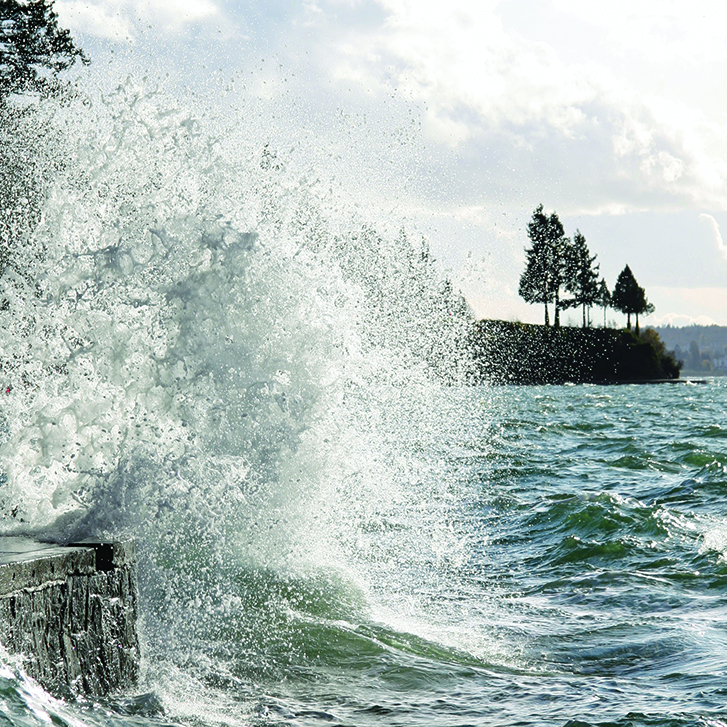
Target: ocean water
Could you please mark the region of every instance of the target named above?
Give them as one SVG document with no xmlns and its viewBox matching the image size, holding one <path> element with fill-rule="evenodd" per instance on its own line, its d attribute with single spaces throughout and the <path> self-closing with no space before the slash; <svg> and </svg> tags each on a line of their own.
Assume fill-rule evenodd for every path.
<svg viewBox="0 0 727 727">
<path fill-rule="evenodd" d="M 26 677 L 20 660 L 4 655 L 0 669 L 0 721 L 14 725 L 448 725 L 727 725 L 727 566 L 725 381 L 659 386 L 476 387 L 467 385 L 467 359 L 460 355 L 467 316 L 414 234 L 387 220 L 370 219 L 335 186 L 333 172 L 309 152 L 225 116 L 129 81 L 111 93 L 84 93 L 62 105 L 42 104 L 11 130 L 22 160 L 13 189 L 17 202 L 3 222 L 13 241 L 11 263 L 3 272 L 0 526 L 4 533 L 31 533 L 63 541 L 81 537 L 134 537 L 137 541 L 141 595 L 142 678 L 136 691 L 97 701 L 58 702 Z"/>
</svg>

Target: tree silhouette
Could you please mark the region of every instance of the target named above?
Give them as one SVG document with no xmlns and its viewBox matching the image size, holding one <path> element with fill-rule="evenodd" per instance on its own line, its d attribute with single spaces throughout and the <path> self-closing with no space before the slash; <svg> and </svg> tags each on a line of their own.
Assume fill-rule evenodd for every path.
<svg viewBox="0 0 727 727">
<path fill-rule="evenodd" d="M 563 227 L 555 211 L 550 216 L 544 215 L 542 203 L 534 212 L 527 233 L 533 247 L 526 249 L 527 260 L 526 268 L 521 277 L 519 287 L 519 294 L 526 302 L 545 304 L 545 326 L 549 327 L 548 303 L 555 302 L 554 320 L 554 326 L 559 328 L 561 303 L 560 298 L 560 289 L 566 281 L 567 262 L 570 243 L 569 239 L 565 237 Z"/>
<path fill-rule="evenodd" d="M 638 292 L 636 300 L 637 303 L 635 313 L 635 330 L 637 337 L 639 334 L 639 314 L 647 315 L 655 311 L 655 306 L 649 302 L 646 296 L 644 288 L 638 286 Z"/>
<path fill-rule="evenodd" d="M 88 65 L 89 60 L 82 50 L 76 47 L 69 31 L 59 28 L 57 15 L 53 8 L 53 0 L 0 0 L 0 108 L 10 94 L 33 93 L 52 95 L 59 92 L 64 87 L 57 78 L 57 74 L 73 65 L 77 59 Z"/>
<path fill-rule="evenodd" d="M 631 314 L 634 312 L 636 303 L 636 289 L 638 285 L 628 265 L 626 265 L 619 275 L 613 290 L 611 303 L 613 308 L 627 314 L 627 328 L 631 330 Z"/>
<path fill-rule="evenodd" d="M 631 314 L 635 314 L 636 320 L 635 332 L 639 336 L 639 323 L 638 318 L 639 314 L 648 314 L 654 311 L 655 307 L 647 300 L 645 290 L 639 286 L 628 265 L 627 264 L 618 277 L 612 296 L 612 307 L 627 315 L 627 329 L 631 329 Z"/>
<path fill-rule="evenodd" d="M 566 289 L 575 296 L 566 305 L 576 307 L 581 305 L 583 314 L 583 327 L 586 328 L 586 308 L 595 304 L 598 300 L 598 273 L 599 265 L 594 266 L 597 255 L 591 256 L 587 246 L 585 237 L 577 229 L 572 244 L 569 249 L 566 261 Z"/>
<path fill-rule="evenodd" d="M 595 303 L 602 307 L 604 312 L 604 328 L 606 328 L 606 314 L 607 310 L 611 305 L 611 294 L 606 283 L 605 278 L 602 278 L 598 288 L 598 295 Z"/>
</svg>

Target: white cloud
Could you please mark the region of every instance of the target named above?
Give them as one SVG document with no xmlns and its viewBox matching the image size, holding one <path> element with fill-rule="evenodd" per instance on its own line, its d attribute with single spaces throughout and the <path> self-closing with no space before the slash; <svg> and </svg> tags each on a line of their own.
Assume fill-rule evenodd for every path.
<svg viewBox="0 0 727 727">
<path fill-rule="evenodd" d="M 649 175 L 653 175 L 661 178 L 664 182 L 669 183 L 677 181 L 682 175 L 684 167 L 684 162 L 665 151 L 659 151 L 654 154 L 647 156 L 642 160 L 641 169 Z"/>
<path fill-rule="evenodd" d="M 142 37 L 140 29 L 152 24 L 145 44 L 163 68 L 181 57 L 184 76 L 205 75 L 202 66 L 228 69 L 239 78 L 241 93 L 271 100 L 282 135 L 309 133 L 315 148 L 330 147 L 341 162 L 336 177 L 356 176 L 367 189 L 364 197 L 433 229 L 430 238 L 445 266 L 460 269 L 464 246 L 472 246 L 477 255 L 497 249 L 501 262 L 490 271 L 477 270 L 490 288 L 481 291 L 470 279 L 471 297 L 523 310 L 516 293 L 527 216 L 539 202 L 565 216 L 584 215 L 582 229 L 592 242 L 604 269 L 641 261 L 650 285 L 718 285 L 725 275 L 712 245 L 727 259 L 718 224 L 727 208 L 727 50 L 723 38 L 727 9 L 678 0 L 615 0 L 609 4 L 567 0 L 340 0 L 250 0 L 182 0 L 183 5 L 166 0 L 57 0 L 59 9 L 91 35 L 113 38 Z M 665 234 L 642 219 L 667 212 L 690 216 L 689 234 L 668 234 L 673 255 L 663 256 Z M 700 316 L 696 302 L 681 296 L 657 304 L 660 312 Z M 596 222 L 616 215 L 626 222 L 616 231 L 605 222 L 598 238 Z M 715 215 L 700 217 L 712 235 L 695 233 L 697 215 L 705 209 Z M 704 265 L 707 253 L 714 264 Z"/>
<path fill-rule="evenodd" d="M 663 316 L 659 316 L 653 315 L 648 318 L 647 323 L 654 326 L 666 326 L 681 327 L 694 325 L 705 326 L 716 325 L 716 323 L 711 317 L 703 315 L 696 316 L 696 317 L 684 314 L 669 313 Z"/>
<path fill-rule="evenodd" d="M 727 48 L 724 42 L 724 28 L 727 23 L 727 7 L 723 3 L 709 2 L 695 3 L 691 0 L 612 0 L 608 3 L 591 3 L 580 0 L 553 0 L 552 5 L 560 12 L 572 18 L 576 18 L 596 28 L 607 37 L 608 46 L 614 51 L 636 55 L 655 64 L 703 64 L 727 59 Z"/>
<path fill-rule="evenodd" d="M 58 0 L 54 6 L 58 13 L 62 25 L 85 34 L 109 40 L 125 40 L 131 38 L 134 33 L 132 23 L 125 8 L 120 4 L 114 6 L 110 3 L 88 3 L 81 0 Z"/>
<path fill-rule="evenodd" d="M 503 167 L 490 167 L 495 176 L 507 171 L 524 176 L 534 189 L 559 186 L 562 195 L 553 201 L 560 206 L 563 198 L 574 208 L 643 210 L 659 206 L 671 209 L 700 207 L 727 208 L 726 115 L 713 81 L 715 66 L 708 76 L 690 64 L 707 59 L 723 64 L 727 57 L 711 24 L 689 18 L 696 13 L 685 3 L 619 2 L 616 7 L 567 0 L 471 3 L 463 0 L 436 1 L 372 0 L 362 5 L 379 5 L 385 17 L 377 26 L 341 23 L 326 39 L 325 61 L 334 77 L 365 89 L 391 89 L 422 105 L 424 128 L 431 140 L 473 158 L 487 148 Z M 321 0 L 319 6 L 336 18 L 341 5 Z M 713 92 L 694 97 L 695 87 L 707 84 Z M 590 168 L 585 178 L 581 176 L 584 163 Z M 685 64 L 693 71 L 683 78 Z M 492 165 L 485 154 L 481 165 Z M 698 41 L 707 33 L 706 47 Z M 699 84 L 691 81 L 700 72 Z"/>
<path fill-rule="evenodd" d="M 719 225 L 713 216 L 705 213 L 699 214 L 699 220 L 707 225 L 712 233 L 713 239 L 718 251 L 720 252 L 725 259 L 727 259 L 727 245 L 724 244 Z"/>
<path fill-rule="evenodd" d="M 650 301 L 656 304 L 656 313 L 646 319 L 649 324 L 657 324 L 687 325 L 691 323 L 696 323 L 700 325 L 710 325 L 714 323 L 721 325 L 727 325 L 727 289 L 723 288 L 700 287 L 696 288 L 682 288 L 654 287 L 648 290 Z"/>
<path fill-rule="evenodd" d="M 152 0 L 148 2 L 141 0 L 96 0 L 92 3 L 81 0 L 58 0 L 55 5 L 62 25 L 80 33 L 108 40 L 130 40 L 138 36 L 138 27 L 153 28 L 168 33 L 177 33 L 186 27 L 214 17 L 219 13 L 219 9 L 212 0 Z"/>
<path fill-rule="evenodd" d="M 367 43 L 349 42 L 344 50 L 350 61 L 366 68 L 370 81 L 382 83 L 393 82 L 402 92 L 428 104 L 432 115 L 442 125 L 465 121 L 467 114 L 474 126 L 483 121 L 491 125 L 506 123 L 524 124 L 545 118 L 556 129 L 568 135 L 584 119 L 580 104 L 594 98 L 598 90 L 591 80 L 574 75 L 561 63 L 555 50 L 545 43 L 523 45 L 518 39 L 508 34 L 494 11 L 496 3 L 442 2 L 425 2 L 414 4 L 386 0 L 382 3 L 389 13 L 386 22 Z"/>
<path fill-rule="evenodd" d="M 299 90 L 310 100 L 351 88 L 374 107 L 390 96 L 418 105 L 425 134 L 439 154 L 455 150 L 468 163 L 472 184 L 488 194 L 482 176 L 498 179 L 497 197 L 502 201 L 502 187 L 518 188 L 529 198 L 545 196 L 560 209 L 633 211 L 651 209 L 727 209 L 727 48 L 719 32 L 727 21 L 727 11 L 710 6 L 700 14 L 685 0 L 616 0 L 609 4 L 564 0 L 417 0 L 302 0 L 298 3 L 258 0 L 217 6 L 218 0 L 58 0 L 58 11 L 70 20 L 71 29 L 106 38 L 135 38 L 150 26 L 156 34 L 178 35 L 186 29 L 195 32 L 212 18 L 224 29 L 230 46 L 237 45 L 241 64 L 250 65 L 255 57 L 245 55 L 248 46 L 274 53 L 295 64 Z M 205 53 L 217 52 L 211 40 Z"/>
</svg>

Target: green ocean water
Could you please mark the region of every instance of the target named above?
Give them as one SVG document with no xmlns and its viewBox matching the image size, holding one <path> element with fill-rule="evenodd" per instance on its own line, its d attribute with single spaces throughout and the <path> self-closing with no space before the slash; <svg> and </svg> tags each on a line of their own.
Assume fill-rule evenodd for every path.
<svg viewBox="0 0 727 727">
<path fill-rule="evenodd" d="M 377 442 L 366 476 L 358 465 L 341 471 L 350 485 L 326 527 L 329 537 L 305 567 L 263 568 L 241 563 L 227 564 L 225 576 L 209 580 L 209 587 L 227 590 L 210 597 L 205 617 L 177 630 L 178 648 L 164 650 L 155 635 L 145 634 L 145 677 L 139 693 L 101 704 L 59 705 L 42 696 L 28 696 L 23 678 L 4 674 L 4 724 L 41 724 L 46 710 L 56 724 L 443 725 L 718 725 L 727 723 L 727 565 L 726 383 L 718 378 L 701 385 L 518 387 L 488 388 L 372 386 L 356 393 L 353 405 L 362 442 Z"/>
</svg>

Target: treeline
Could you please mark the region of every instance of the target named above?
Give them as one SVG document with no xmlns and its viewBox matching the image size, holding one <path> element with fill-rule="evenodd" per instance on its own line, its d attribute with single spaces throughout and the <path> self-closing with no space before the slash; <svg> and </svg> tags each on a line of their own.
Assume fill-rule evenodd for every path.
<svg viewBox="0 0 727 727">
<path fill-rule="evenodd" d="M 545 328 L 550 326 L 548 304 L 554 304 L 554 327 L 560 327 L 560 311 L 572 308 L 582 308 L 584 329 L 587 325 L 587 312 L 595 305 L 604 309 L 604 328 L 606 324 L 606 312 L 609 307 L 627 314 L 627 328 L 631 329 L 631 315 L 635 315 L 636 333 L 639 333 L 639 315 L 652 313 L 656 309 L 647 299 L 644 288 L 640 287 L 628 265 L 621 271 L 611 293 L 604 277 L 599 281 L 599 265 L 595 263 L 597 256 L 590 253 L 584 235 L 577 229 L 572 240 L 565 235 L 564 228 L 555 212 L 548 216 L 544 213 L 542 203 L 534 212 L 526 230 L 532 246 L 526 249 L 527 263 L 519 284 L 519 295 L 529 303 L 544 304 Z"/>
<path fill-rule="evenodd" d="M 519 283 L 519 295 L 528 302 L 544 306 L 544 326 L 483 319 L 472 326 L 470 345 L 475 363 L 474 379 L 479 382 L 527 384 L 596 383 L 640 382 L 678 379 L 682 364 L 652 328 L 639 334 L 639 316 L 653 312 L 655 307 L 648 301 L 644 288 L 640 287 L 627 264 L 610 291 L 604 278 L 599 279 L 599 266 L 588 248 L 585 236 L 577 229 L 572 239 L 567 237 L 556 213 L 545 215 L 542 204 L 536 207 L 526 232 L 532 245 L 526 249 L 526 266 Z M 582 328 L 560 327 L 560 312 L 572 308 L 582 308 Z M 627 330 L 607 329 L 606 312 L 609 307 L 622 312 L 627 316 Z M 604 309 L 604 327 L 599 329 L 590 327 L 590 310 L 595 305 Z M 550 326 L 549 305 L 554 306 L 554 322 Z M 631 331 L 631 315 L 635 315 L 635 332 Z"/>
<path fill-rule="evenodd" d="M 683 362 L 685 371 L 695 374 L 708 374 L 723 375 L 727 374 L 727 327 L 714 325 L 708 326 L 691 325 L 682 327 L 662 326 L 654 329 L 670 349 L 673 349 L 676 357 Z"/>
<path fill-rule="evenodd" d="M 702 347 L 693 339 L 687 347 L 683 348 L 678 344 L 675 346 L 674 353 L 683 363 L 685 369 L 692 373 L 699 374 L 708 374 L 727 375 L 727 350 L 724 348 L 714 348 L 710 346 Z"/>
<path fill-rule="evenodd" d="M 688 349 L 692 341 L 695 341 L 700 349 L 721 350 L 727 350 L 727 326 L 713 325 L 701 325 L 693 324 L 685 326 L 678 326 L 666 325 L 652 327 L 657 331 L 668 347 L 673 348 L 678 345 L 683 349 Z"/>
</svg>

